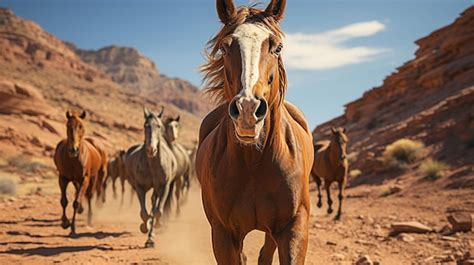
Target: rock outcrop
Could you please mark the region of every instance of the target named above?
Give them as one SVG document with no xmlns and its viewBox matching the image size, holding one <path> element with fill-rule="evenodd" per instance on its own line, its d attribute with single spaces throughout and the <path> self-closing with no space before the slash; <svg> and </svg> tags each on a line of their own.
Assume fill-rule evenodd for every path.
<svg viewBox="0 0 474 265">
<path fill-rule="evenodd" d="M 160 104 L 165 106 L 165 114 L 180 114 L 183 124 L 181 138 L 185 145 L 190 145 L 197 137 L 200 116 L 199 112 L 191 112 L 170 101 L 159 98 L 153 98 L 131 89 L 133 78 L 128 78 L 134 73 L 120 70 L 115 74 L 110 72 L 95 61 L 89 61 L 76 54 L 77 50 L 44 30 L 34 22 L 18 17 L 8 9 L 0 8 L 0 157 L 7 160 L 9 156 L 26 154 L 52 162 L 50 158 L 58 141 L 65 136 L 65 110 L 70 109 L 84 110 L 88 113 L 86 121 L 86 135 L 94 137 L 102 141 L 111 155 L 117 150 L 125 148 L 143 139 L 143 118 L 142 109 L 144 105 L 151 109 L 159 109 Z M 105 64 L 115 64 L 125 69 L 136 69 L 137 82 L 148 82 L 160 77 L 153 63 L 135 51 L 131 51 L 122 57 L 113 55 L 124 51 L 111 47 L 111 54 L 105 53 L 104 57 L 109 59 L 115 57 L 115 61 L 99 60 Z M 182 89 L 178 87 L 176 91 L 176 101 Z M 123 79 L 116 79 L 123 73 Z M 196 100 L 197 89 L 194 98 Z M 147 74 L 150 78 L 146 79 Z"/>
<path fill-rule="evenodd" d="M 455 167 L 471 164 L 474 159 L 474 76 L 474 6 L 466 10 L 451 24 L 432 33 L 416 42 L 419 46 L 414 59 L 407 62 L 385 79 L 382 85 L 365 92 L 361 98 L 347 104 L 343 115 L 316 127 L 314 137 L 318 140 L 328 137 L 331 127 L 341 126 L 346 127 L 350 141 L 349 147 L 353 160 L 350 168 L 362 170 L 361 176 L 351 180 L 352 184 L 366 183 L 383 174 L 384 168 L 380 158 L 385 146 L 401 138 L 419 139 L 427 145 L 428 155 L 447 162 Z"/>
</svg>

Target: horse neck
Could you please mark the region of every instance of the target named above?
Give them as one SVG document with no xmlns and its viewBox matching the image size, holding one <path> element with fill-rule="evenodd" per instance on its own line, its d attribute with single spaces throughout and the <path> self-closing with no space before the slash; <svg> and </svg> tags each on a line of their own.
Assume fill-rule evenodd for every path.
<svg viewBox="0 0 474 265">
<path fill-rule="evenodd" d="M 334 166 L 338 165 L 340 161 L 340 155 L 341 150 L 336 141 L 337 140 L 331 139 L 328 149 L 329 149 L 329 159 L 330 163 Z"/>
</svg>

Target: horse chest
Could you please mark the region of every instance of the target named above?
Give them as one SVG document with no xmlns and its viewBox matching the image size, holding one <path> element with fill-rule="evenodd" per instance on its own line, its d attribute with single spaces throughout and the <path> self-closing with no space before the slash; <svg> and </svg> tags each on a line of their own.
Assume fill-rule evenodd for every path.
<svg viewBox="0 0 474 265">
<path fill-rule="evenodd" d="M 297 198 L 294 197 L 295 192 L 291 191 L 295 186 L 288 182 L 278 164 L 264 168 L 256 168 L 259 170 L 250 170 L 244 167 L 239 167 L 240 169 L 229 170 L 227 174 L 223 174 L 213 177 L 210 186 L 210 192 L 213 197 L 215 213 L 222 222 L 243 233 L 256 229 L 263 231 L 270 231 L 281 224 L 274 223 L 275 219 L 283 220 L 291 218 L 296 210 L 296 204 Z"/>
</svg>

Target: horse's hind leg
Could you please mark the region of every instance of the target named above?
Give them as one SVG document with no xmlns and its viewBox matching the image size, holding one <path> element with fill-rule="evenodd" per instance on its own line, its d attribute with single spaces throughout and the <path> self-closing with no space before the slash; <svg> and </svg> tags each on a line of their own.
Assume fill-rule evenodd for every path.
<svg viewBox="0 0 474 265">
<path fill-rule="evenodd" d="M 86 195 L 88 203 L 88 214 L 87 223 L 89 227 L 91 225 L 92 217 L 92 208 L 91 204 L 93 193 L 91 188 L 89 188 L 86 193 Z"/>
<path fill-rule="evenodd" d="M 140 226 L 140 231 L 143 233 L 147 233 L 148 231 L 148 226 L 147 226 L 149 218 L 149 215 L 146 209 L 145 194 L 146 196 L 146 194 L 143 188 L 139 186 L 138 185 L 135 189 L 137 194 L 138 199 L 140 203 L 140 216 L 143 222 Z"/>
<path fill-rule="evenodd" d="M 180 177 L 178 178 L 177 178 L 174 185 L 176 202 L 177 207 L 176 208 L 176 216 L 178 216 L 180 215 L 181 197 L 181 196 L 183 192 L 184 184 L 183 179 L 184 178 Z"/>
<path fill-rule="evenodd" d="M 335 218 L 336 220 L 340 220 L 342 213 L 342 208 L 343 194 L 344 184 L 342 182 L 338 182 L 339 192 L 338 196 L 339 202 L 338 210 L 337 214 Z"/>
<path fill-rule="evenodd" d="M 331 183 L 329 181 L 325 181 L 325 187 L 327 194 L 327 198 L 328 208 L 327 213 L 330 214 L 333 212 L 332 205 L 332 201 L 330 193 L 330 187 Z"/>
<path fill-rule="evenodd" d="M 317 207 L 320 208 L 322 207 L 322 197 L 320 188 L 322 183 L 321 179 L 318 176 L 314 176 L 314 179 L 317 185 L 318 194 L 318 198 Z"/>
<path fill-rule="evenodd" d="M 273 256 L 277 246 L 270 234 L 266 233 L 265 236 L 265 242 L 260 251 L 258 262 L 259 265 L 271 265 L 273 260 Z"/>
<path fill-rule="evenodd" d="M 62 207 L 62 219 L 61 217 L 62 222 L 61 225 L 63 229 L 65 229 L 69 228 L 70 224 L 70 222 L 66 215 L 66 208 L 68 203 L 67 196 L 67 187 L 69 183 L 69 180 L 62 176 L 60 176 L 59 179 L 59 184 L 61 192 L 61 198 L 60 202 Z"/>
</svg>

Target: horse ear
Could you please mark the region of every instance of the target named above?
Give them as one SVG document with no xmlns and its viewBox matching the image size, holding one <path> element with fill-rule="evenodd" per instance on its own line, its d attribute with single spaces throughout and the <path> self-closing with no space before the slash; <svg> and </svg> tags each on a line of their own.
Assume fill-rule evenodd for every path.
<svg viewBox="0 0 474 265">
<path fill-rule="evenodd" d="M 86 117 L 86 111 L 85 113 L 84 109 L 80 115 L 80 118 L 83 119 Z"/>
<path fill-rule="evenodd" d="M 179 122 L 180 118 L 180 115 L 178 115 L 175 119 L 176 122 Z"/>
<path fill-rule="evenodd" d="M 159 118 L 161 118 L 163 114 L 164 110 L 164 106 L 161 106 L 161 110 L 160 113 L 156 116 Z"/>
<path fill-rule="evenodd" d="M 274 17 L 276 21 L 280 21 L 283 19 L 286 5 L 286 0 L 271 0 L 271 1 L 264 12 Z"/>
<path fill-rule="evenodd" d="M 345 135 L 346 131 L 346 128 L 343 127 L 342 130 L 342 131 Z"/>
<path fill-rule="evenodd" d="M 216 0 L 216 5 L 218 16 L 222 23 L 227 24 L 236 14 L 236 9 L 233 0 Z"/>
<path fill-rule="evenodd" d="M 72 116 L 69 110 L 68 111 L 67 109 L 66 114 L 67 119 L 70 119 Z"/>
<path fill-rule="evenodd" d="M 331 130 L 333 134 L 336 134 L 337 132 L 335 128 L 333 127 L 332 126 Z"/>
<path fill-rule="evenodd" d="M 147 107 L 144 106 L 143 109 L 144 114 L 144 118 L 147 119 L 150 115 L 151 114 Z"/>
</svg>

